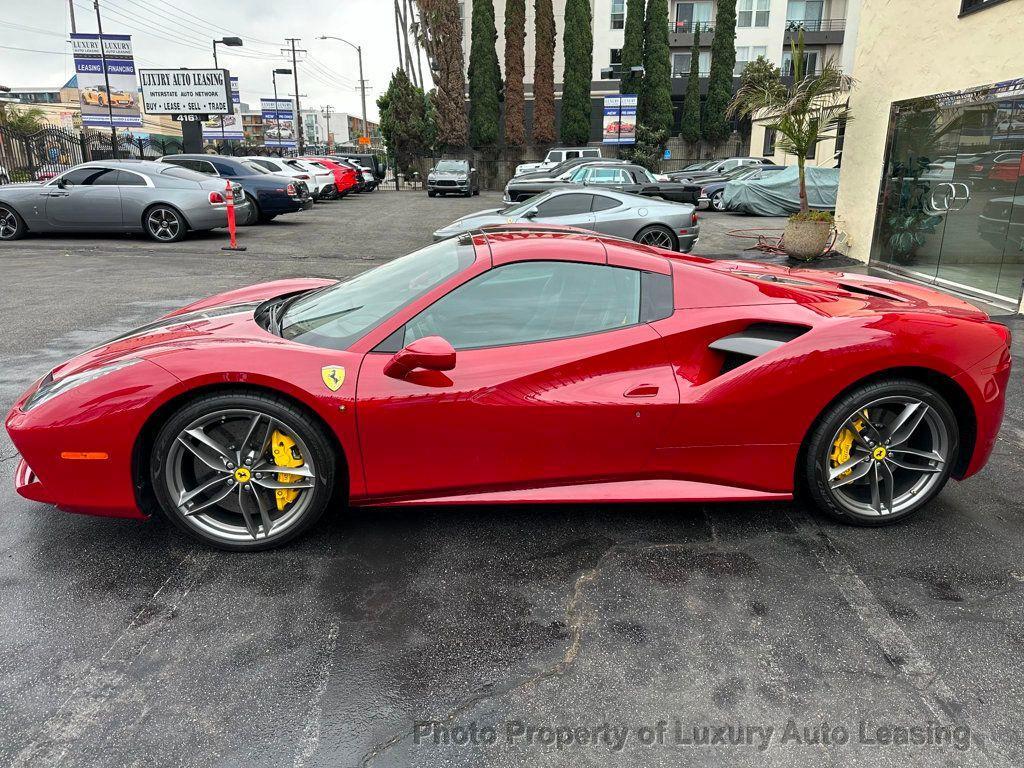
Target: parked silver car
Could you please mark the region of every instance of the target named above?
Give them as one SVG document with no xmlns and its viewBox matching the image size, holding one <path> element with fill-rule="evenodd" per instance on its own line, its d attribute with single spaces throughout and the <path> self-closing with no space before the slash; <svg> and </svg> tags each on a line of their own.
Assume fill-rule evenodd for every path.
<svg viewBox="0 0 1024 768">
<path fill-rule="evenodd" d="M 479 194 L 480 188 L 478 172 L 468 160 L 445 159 L 438 162 L 429 172 L 427 178 L 427 189 L 429 197 L 457 193 L 467 197 Z"/>
<path fill-rule="evenodd" d="M 694 206 L 608 190 L 578 186 L 551 190 L 537 195 L 524 202 L 501 209 L 486 210 L 463 217 L 434 233 L 434 239 L 438 240 L 483 227 L 501 224 L 531 223 L 578 227 L 670 250 L 690 252 L 699 239 L 699 225 Z"/>
<path fill-rule="evenodd" d="M 59 174 L 46 183 L 21 183 L 0 186 L 0 241 L 19 239 L 27 232 L 143 232 L 158 242 L 177 242 L 190 230 L 208 230 L 227 226 L 226 182 L 180 167 L 148 161 L 121 160 L 85 163 Z M 248 204 L 239 184 L 232 183 L 237 217 L 242 221 L 248 214 Z"/>
</svg>

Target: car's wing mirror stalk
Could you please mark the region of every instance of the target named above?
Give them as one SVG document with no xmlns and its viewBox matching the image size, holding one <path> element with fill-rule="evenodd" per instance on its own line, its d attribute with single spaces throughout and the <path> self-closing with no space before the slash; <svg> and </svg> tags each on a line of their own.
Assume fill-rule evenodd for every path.
<svg viewBox="0 0 1024 768">
<path fill-rule="evenodd" d="M 392 378 L 401 379 L 414 370 L 419 369 L 438 371 L 447 371 L 453 369 L 456 363 L 456 352 L 450 343 L 440 336 L 429 336 L 414 341 L 395 354 L 384 367 L 383 373 Z"/>
</svg>

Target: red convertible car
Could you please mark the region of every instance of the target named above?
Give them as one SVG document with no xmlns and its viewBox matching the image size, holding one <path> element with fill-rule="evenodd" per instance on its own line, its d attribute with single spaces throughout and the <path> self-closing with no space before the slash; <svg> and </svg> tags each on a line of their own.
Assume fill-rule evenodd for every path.
<svg viewBox="0 0 1024 768">
<path fill-rule="evenodd" d="M 444 240 L 343 282 L 303 279 L 260 284 L 200 301 L 70 360 L 49 372 L 18 400 L 5 424 L 22 458 L 15 474 L 18 493 L 74 512 L 135 518 L 160 511 L 184 530 L 222 549 L 258 549 L 282 544 L 340 505 L 585 502 L 788 500 L 800 492 L 823 511 L 848 522 L 873 525 L 899 520 L 927 505 L 951 476 L 961 480 L 979 471 L 990 454 L 1001 421 L 1010 366 L 1009 331 L 967 303 L 923 287 L 866 277 L 689 257 L 591 233 L 540 227 L 499 227 Z"/>
</svg>

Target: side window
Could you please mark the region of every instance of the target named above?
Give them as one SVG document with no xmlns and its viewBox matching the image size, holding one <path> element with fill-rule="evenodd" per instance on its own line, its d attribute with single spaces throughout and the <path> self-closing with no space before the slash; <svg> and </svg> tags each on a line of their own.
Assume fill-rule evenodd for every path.
<svg viewBox="0 0 1024 768">
<path fill-rule="evenodd" d="M 565 194 L 552 197 L 542 203 L 538 207 L 538 216 L 544 218 L 576 215 L 589 212 L 591 204 L 591 195 L 585 194 Z"/>
<path fill-rule="evenodd" d="M 566 159 L 574 159 L 580 157 L 580 151 L 568 151 L 564 154 Z"/>
<path fill-rule="evenodd" d="M 103 169 L 94 174 L 82 183 L 93 186 L 116 186 L 118 183 L 119 172 L 114 169 Z"/>
<path fill-rule="evenodd" d="M 625 175 L 620 169 L 614 168 L 598 168 L 592 170 L 587 183 L 605 185 L 626 183 L 626 179 Z"/>
<path fill-rule="evenodd" d="M 216 175 L 212 165 L 206 161 L 191 159 L 179 159 L 175 158 L 164 161 L 169 162 L 194 171 L 208 175 Z"/>
<path fill-rule="evenodd" d="M 140 175 L 128 171 L 120 170 L 117 174 L 116 184 L 119 186 L 146 186 L 146 182 Z"/>
<path fill-rule="evenodd" d="M 580 336 L 635 325 L 640 321 L 640 272 L 632 269 L 571 262 L 521 262 L 495 268 L 459 287 L 422 312 L 406 325 L 405 345 L 428 335 L 441 335 L 458 350 L 501 346 Z"/>
<path fill-rule="evenodd" d="M 593 212 L 597 212 L 611 209 L 619 206 L 620 204 L 618 200 L 602 195 L 593 195 L 592 210 Z"/>
<path fill-rule="evenodd" d="M 616 171 L 617 179 L 615 183 L 620 184 L 633 184 L 634 180 L 627 171 L 620 169 Z M 646 181 L 638 171 L 635 181 L 637 183 L 643 183 Z"/>
<path fill-rule="evenodd" d="M 595 149 L 593 150 L 585 150 L 581 153 L 583 157 L 601 157 L 600 150 Z"/>
<path fill-rule="evenodd" d="M 219 175 L 230 176 L 236 175 L 235 169 L 225 163 L 214 160 L 209 162 Z"/>
<path fill-rule="evenodd" d="M 648 272 L 643 272 L 641 282 L 641 297 L 640 320 L 644 322 L 652 322 L 666 318 L 672 315 L 674 311 L 674 296 L 672 276 Z"/>
<path fill-rule="evenodd" d="M 101 168 L 92 167 L 74 169 L 63 175 L 61 178 L 67 185 L 79 186 L 88 185 L 95 185 L 96 179 L 106 174 L 111 174 L 112 178 L 116 178 L 116 172 Z"/>
</svg>

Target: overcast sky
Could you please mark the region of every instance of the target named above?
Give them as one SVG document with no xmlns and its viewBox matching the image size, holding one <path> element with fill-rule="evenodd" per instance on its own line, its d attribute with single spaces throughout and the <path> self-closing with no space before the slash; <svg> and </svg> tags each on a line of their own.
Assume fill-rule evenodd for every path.
<svg viewBox="0 0 1024 768">
<path fill-rule="evenodd" d="M 240 79 L 241 100 L 258 110 L 259 98 L 273 97 L 271 70 L 291 65 L 279 54 L 286 37 L 299 37 L 308 54 L 299 64 L 299 85 L 303 108 L 332 105 L 336 111 L 360 115 L 356 51 L 341 42 L 316 39 L 321 35 L 336 35 L 362 46 L 369 118 L 377 120 L 376 98 L 383 92 L 397 63 L 393 3 L 388 0 L 175 0 L 153 3 L 143 0 L 100 0 L 105 34 L 131 34 L 138 68 L 212 67 L 211 40 L 226 36 L 241 36 L 244 48 L 218 47 L 219 64 Z M 1 0 L 0 11 L 0 84 L 15 87 L 55 87 L 75 75 L 67 39 L 71 30 L 68 0 Z M 97 32 L 92 0 L 74 0 L 78 32 Z M 278 92 L 283 97 L 295 92 L 290 76 L 278 76 Z"/>
</svg>

